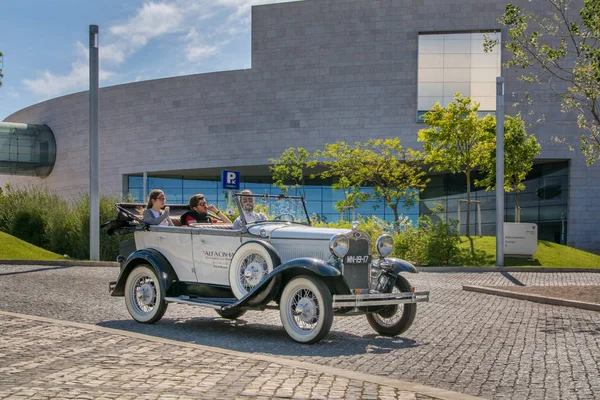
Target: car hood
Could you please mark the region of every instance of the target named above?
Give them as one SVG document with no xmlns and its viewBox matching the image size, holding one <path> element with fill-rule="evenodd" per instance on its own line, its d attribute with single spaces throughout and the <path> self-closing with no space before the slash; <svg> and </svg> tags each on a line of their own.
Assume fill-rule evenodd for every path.
<svg viewBox="0 0 600 400">
<path fill-rule="evenodd" d="M 340 229 L 316 227 L 295 224 L 279 223 L 268 224 L 259 224 L 249 227 L 249 232 L 258 236 L 263 229 L 271 239 L 301 239 L 328 240 L 333 236 L 337 234 L 344 234 L 350 231 L 350 229 Z"/>
</svg>

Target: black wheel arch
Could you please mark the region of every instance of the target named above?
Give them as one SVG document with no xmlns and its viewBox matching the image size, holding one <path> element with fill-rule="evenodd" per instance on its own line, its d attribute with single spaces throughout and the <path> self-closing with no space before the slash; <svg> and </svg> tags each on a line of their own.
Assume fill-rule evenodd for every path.
<svg viewBox="0 0 600 400">
<path fill-rule="evenodd" d="M 316 277 L 325 283 L 332 295 L 335 294 L 352 294 L 340 271 L 331 265 L 321 260 L 309 258 L 296 258 L 280 265 L 272 271 L 265 281 L 258 285 L 243 298 L 236 306 L 248 306 L 253 307 L 264 305 L 273 300 L 279 303 L 280 298 L 284 287 L 289 281 L 298 276 L 305 275 Z"/>
<path fill-rule="evenodd" d="M 176 273 L 172 266 L 165 256 L 156 249 L 146 248 L 132 253 L 123 264 L 114 289 L 111 293 L 111 296 L 124 296 L 125 284 L 128 276 L 135 267 L 141 264 L 147 264 L 153 269 L 160 282 L 161 293 L 164 298 L 172 285 L 179 281 Z"/>
</svg>

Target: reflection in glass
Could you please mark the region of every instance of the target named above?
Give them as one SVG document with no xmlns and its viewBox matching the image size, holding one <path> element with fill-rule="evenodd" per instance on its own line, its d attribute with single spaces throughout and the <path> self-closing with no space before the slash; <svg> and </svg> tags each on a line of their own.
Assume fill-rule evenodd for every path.
<svg viewBox="0 0 600 400">
<path fill-rule="evenodd" d="M 17 123 L 0 122 L 0 174 L 15 175 L 32 176 L 44 178 L 50 174 L 55 164 L 57 150 L 54 135 L 48 126 Z"/>
<path fill-rule="evenodd" d="M 475 101 L 481 103 L 480 110 L 485 113 L 495 111 L 495 78 L 500 75 L 501 67 L 500 46 L 496 46 L 492 52 L 485 53 L 483 48 L 484 36 L 488 35 L 491 39 L 500 39 L 500 34 L 495 32 L 476 32 L 472 33 L 419 34 L 418 76 L 418 118 L 433 107 L 436 102 L 440 102 L 445 107 L 453 101 L 454 93 L 458 92 L 464 97 L 470 97 Z"/>
</svg>

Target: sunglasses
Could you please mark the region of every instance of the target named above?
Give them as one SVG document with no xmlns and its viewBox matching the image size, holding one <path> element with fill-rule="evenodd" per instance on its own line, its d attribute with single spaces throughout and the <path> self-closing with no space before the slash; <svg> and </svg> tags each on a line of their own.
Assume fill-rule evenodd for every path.
<svg viewBox="0 0 600 400">
<path fill-rule="evenodd" d="M 206 206 L 207 204 L 207 202 L 205 201 L 200 201 L 202 202 L 198 202 L 197 205 L 200 206 Z"/>
<path fill-rule="evenodd" d="M 156 198 L 159 200 L 165 200 L 166 199 L 165 196 L 160 196 Z"/>
<path fill-rule="evenodd" d="M 241 198 L 241 202 L 244 203 L 253 203 L 254 201 L 255 200 L 251 197 L 249 198 Z"/>
</svg>

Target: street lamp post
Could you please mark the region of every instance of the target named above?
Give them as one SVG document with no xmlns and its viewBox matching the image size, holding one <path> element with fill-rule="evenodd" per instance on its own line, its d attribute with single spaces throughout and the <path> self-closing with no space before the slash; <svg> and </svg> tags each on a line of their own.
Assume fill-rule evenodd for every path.
<svg viewBox="0 0 600 400">
<path fill-rule="evenodd" d="M 90 86 L 89 95 L 89 102 L 90 110 L 89 114 L 90 126 L 90 142 L 89 146 L 90 154 L 89 160 L 90 182 L 90 260 L 95 261 L 99 261 L 99 179 L 98 175 L 99 161 L 98 120 L 98 98 L 99 76 L 98 37 L 99 29 L 97 25 L 89 25 L 89 82 Z"/>
<path fill-rule="evenodd" d="M 496 77 L 497 96 L 496 101 L 496 266 L 504 266 L 504 232 L 503 228 L 504 220 L 504 77 Z"/>
</svg>

